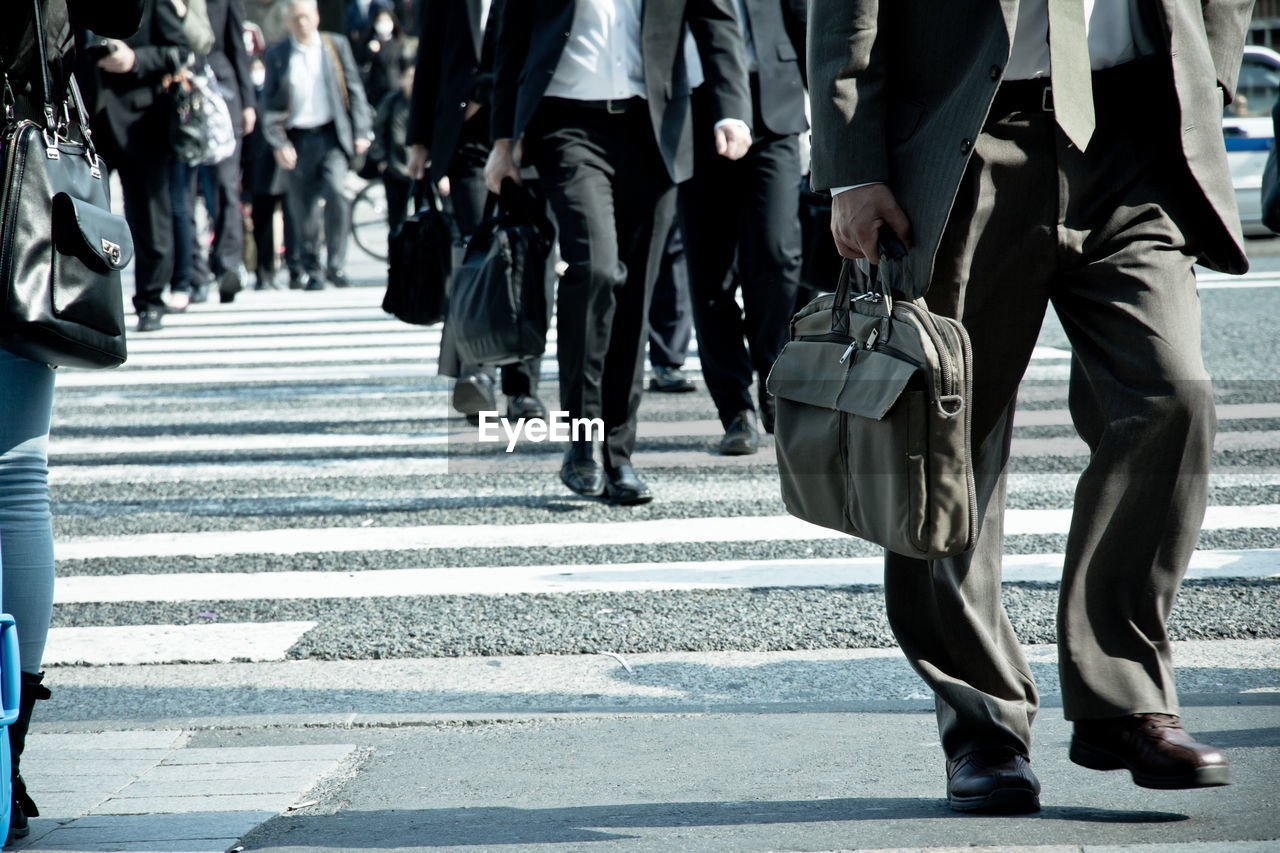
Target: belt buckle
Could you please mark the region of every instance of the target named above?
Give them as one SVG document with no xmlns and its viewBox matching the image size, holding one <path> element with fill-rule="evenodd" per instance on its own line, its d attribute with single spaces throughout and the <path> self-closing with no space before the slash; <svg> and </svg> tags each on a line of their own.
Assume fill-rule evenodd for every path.
<svg viewBox="0 0 1280 853">
<path fill-rule="evenodd" d="M 624 100 L 619 100 L 609 99 L 605 101 L 605 109 L 607 113 L 616 115 L 625 113 L 630 99 Z"/>
<path fill-rule="evenodd" d="M 1041 104 L 1042 111 L 1047 112 L 1054 112 L 1054 109 L 1051 85 L 1046 85 L 1042 91 Z"/>
</svg>

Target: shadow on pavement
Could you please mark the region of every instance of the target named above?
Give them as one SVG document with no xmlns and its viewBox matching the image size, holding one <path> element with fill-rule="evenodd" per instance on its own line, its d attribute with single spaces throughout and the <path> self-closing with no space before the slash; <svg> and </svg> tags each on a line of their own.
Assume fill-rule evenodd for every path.
<svg viewBox="0 0 1280 853">
<path fill-rule="evenodd" d="M 277 846 L 352 849 L 390 849 L 421 846 L 552 844 L 617 841 L 639 837 L 625 829 L 663 829 L 692 830 L 699 827 L 748 827 L 781 824 L 954 819 L 961 822 L 984 819 L 952 812 L 940 798 L 846 798 L 825 800 L 650 803 L 535 809 L 489 807 L 410 810 L 346 811 L 337 814 L 285 816 L 270 821 L 243 840 L 247 851 Z M 1064 807 L 1049 807 L 1034 815 L 993 818 L 999 822 L 1044 820 L 1114 824 L 1160 824 L 1188 820 L 1186 815 L 1168 812 Z"/>
</svg>

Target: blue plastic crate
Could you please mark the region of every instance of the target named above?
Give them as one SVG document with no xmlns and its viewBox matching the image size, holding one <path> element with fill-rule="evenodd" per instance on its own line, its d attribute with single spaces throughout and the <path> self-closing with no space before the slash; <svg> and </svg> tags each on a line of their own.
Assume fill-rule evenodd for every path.
<svg viewBox="0 0 1280 853">
<path fill-rule="evenodd" d="M 20 663 L 17 629 L 13 617 L 8 614 L 0 614 L 0 840 L 7 838 L 11 817 L 12 798 L 11 781 L 11 759 L 8 732 L 8 726 L 16 722 L 19 714 L 21 682 Z"/>
</svg>

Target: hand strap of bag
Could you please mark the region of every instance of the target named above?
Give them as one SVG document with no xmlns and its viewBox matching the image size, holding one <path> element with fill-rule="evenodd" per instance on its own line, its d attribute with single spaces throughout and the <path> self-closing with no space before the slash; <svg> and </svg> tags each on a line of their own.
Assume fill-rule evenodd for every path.
<svg viewBox="0 0 1280 853">
<path fill-rule="evenodd" d="M 884 259 L 899 262 L 907 255 L 905 247 L 893 233 L 882 228 L 879 236 L 879 247 L 883 262 L 879 265 L 871 265 L 866 275 L 866 286 L 858 288 L 858 296 L 854 296 L 854 280 L 862 275 L 861 269 L 855 261 L 846 259 L 842 265 L 832 305 L 831 318 L 831 333 L 845 336 L 850 335 L 849 326 L 853 300 L 876 294 L 884 301 L 885 316 L 891 316 L 893 301 L 892 292 L 886 277 L 880 274 Z"/>
<path fill-rule="evenodd" d="M 44 135 L 48 159 L 58 159 L 60 155 L 58 144 L 60 130 L 65 127 L 69 129 L 72 123 L 67 98 L 62 99 L 63 123 L 59 124 L 55 116 L 56 110 L 49 67 L 45 52 L 46 45 L 41 0 L 32 0 L 33 18 L 38 63 L 40 68 L 43 100 L 43 113 L 45 118 Z M 76 79 L 72 73 L 69 80 L 70 101 L 75 107 L 77 124 L 84 143 L 86 160 L 90 163 L 92 176 L 96 179 L 101 177 L 96 150 L 93 143 L 88 117 Z"/>
</svg>

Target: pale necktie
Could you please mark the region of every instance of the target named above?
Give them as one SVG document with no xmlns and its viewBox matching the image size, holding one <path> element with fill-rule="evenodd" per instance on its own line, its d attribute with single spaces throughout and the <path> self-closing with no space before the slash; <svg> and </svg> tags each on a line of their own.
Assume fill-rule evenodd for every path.
<svg viewBox="0 0 1280 853">
<path fill-rule="evenodd" d="M 1083 0 L 1048 0 L 1049 36 L 1053 105 L 1057 122 L 1069 139 L 1081 150 L 1085 150 L 1095 128 L 1095 122 L 1089 53 L 1085 25 Z"/>
</svg>

